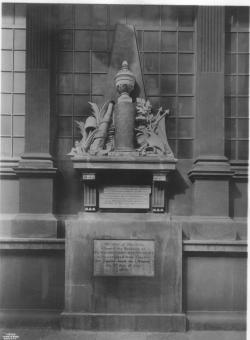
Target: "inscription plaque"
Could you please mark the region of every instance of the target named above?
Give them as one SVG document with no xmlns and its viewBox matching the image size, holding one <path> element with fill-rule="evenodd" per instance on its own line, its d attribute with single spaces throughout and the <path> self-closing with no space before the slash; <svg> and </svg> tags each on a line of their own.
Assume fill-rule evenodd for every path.
<svg viewBox="0 0 250 340">
<path fill-rule="evenodd" d="M 124 185 L 120 186 L 107 186 L 100 189 L 99 198 L 99 208 L 107 208 L 128 209 L 149 209 L 150 205 L 149 196 L 151 192 L 151 187 L 145 185 L 139 186 L 135 186 Z"/>
<path fill-rule="evenodd" d="M 155 248 L 154 241 L 148 240 L 94 240 L 94 276 L 146 276 L 150 277 L 154 276 L 154 266 Z"/>
</svg>

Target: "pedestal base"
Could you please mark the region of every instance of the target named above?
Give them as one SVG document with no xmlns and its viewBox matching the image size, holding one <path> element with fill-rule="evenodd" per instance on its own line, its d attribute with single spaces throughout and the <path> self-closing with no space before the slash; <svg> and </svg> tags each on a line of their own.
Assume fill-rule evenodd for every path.
<svg viewBox="0 0 250 340">
<path fill-rule="evenodd" d="M 83 213 L 80 218 L 66 221 L 66 246 L 65 253 L 66 257 L 65 310 L 62 316 L 62 325 L 66 328 L 74 328 L 100 330 L 115 330 L 119 329 L 161 331 L 185 331 L 185 317 L 182 313 L 182 232 L 180 224 L 169 221 L 167 214 L 157 215 L 150 213 L 145 214 L 135 213 L 98 213 Z M 95 270 L 95 265 L 98 261 L 106 270 Z M 98 241 L 102 246 L 97 253 L 95 245 Z"/>
<path fill-rule="evenodd" d="M 64 313 L 61 314 L 61 327 L 67 329 L 79 329 L 95 331 L 121 331 L 156 332 L 182 332 L 186 331 L 186 318 L 185 314 L 99 314 L 95 313 L 91 314 L 83 313 Z"/>
</svg>

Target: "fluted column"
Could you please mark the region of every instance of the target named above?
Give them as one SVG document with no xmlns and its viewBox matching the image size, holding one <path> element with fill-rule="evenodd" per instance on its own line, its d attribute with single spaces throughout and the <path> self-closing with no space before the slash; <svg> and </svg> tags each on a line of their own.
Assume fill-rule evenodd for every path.
<svg viewBox="0 0 250 340">
<path fill-rule="evenodd" d="M 229 212 L 229 181 L 231 174 L 230 167 L 227 159 L 224 155 L 224 82 L 225 24 L 225 11 L 224 7 L 210 6 L 202 6 L 198 8 L 197 19 L 197 86 L 196 90 L 197 96 L 196 124 L 195 159 L 194 165 L 189 174 L 194 183 L 194 215 L 208 216 L 212 215 L 219 216 L 228 216 Z"/>
<path fill-rule="evenodd" d="M 52 109 L 51 108 L 51 83 L 52 75 L 51 52 L 53 26 L 52 7 L 48 5 L 38 4 L 27 5 L 27 38 L 26 77 L 26 110 L 25 133 L 25 151 L 21 158 L 18 166 L 16 172 L 20 179 L 20 213 L 17 217 L 19 227 L 18 232 L 28 236 L 45 235 L 52 236 L 56 236 L 56 220 L 52 214 L 53 204 L 53 180 L 56 170 L 53 166 L 52 158 L 50 153 Z"/>
</svg>

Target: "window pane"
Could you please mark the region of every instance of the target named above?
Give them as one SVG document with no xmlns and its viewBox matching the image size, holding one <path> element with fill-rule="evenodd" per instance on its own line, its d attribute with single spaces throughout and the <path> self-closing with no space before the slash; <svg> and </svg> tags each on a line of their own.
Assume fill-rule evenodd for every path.
<svg viewBox="0 0 250 340">
<path fill-rule="evenodd" d="M 177 36 L 176 32 L 162 32 L 161 37 L 161 49 L 164 51 L 171 52 L 175 52 L 177 49 Z"/>
<path fill-rule="evenodd" d="M 236 93 L 236 76 L 226 76 L 225 79 L 225 91 L 226 95 L 232 95 Z"/>
<path fill-rule="evenodd" d="M 2 138 L 4 137 L 0 138 L 1 154 L 1 155 L 6 157 L 11 156 L 12 156 L 12 139 L 10 138 Z"/>
<path fill-rule="evenodd" d="M 2 92 L 12 92 L 13 88 L 13 83 L 12 78 L 13 76 L 11 72 L 2 72 L 1 75 L 2 80 L 1 84 L 1 88 Z"/>
<path fill-rule="evenodd" d="M 178 140 L 178 153 L 177 157 L 180 158 L 185 159 L 189 159 L 193 157 L 193 141 L 191 140 Z"/>
<path fill-rule="evenodd" d="M 25 93 L 25 73 L 14 73 L 14 92 L 19 93 Z"/>
<path fill-rule="evenodd" d="M 190 27 L 194 25 L 194 18 L 195 20 L 194 10 L 192 6 L 181 6 L 179 9 L 178 17 L 179 19 L 179 26 L 186 27 Z"/>
<path fill-rule="evenodd" d="M 95 50 L 104 51 L 102 50 L 107 50 L 107 45 L 108 47 L 107 40 L 107 32 L 105 31 L 93 31 L 92 34 L 92 49 Z"/>
<path fill-rule="evenodd" d="M 117 23 L 121 23 L 125 24 L 126 22 L 126 7 L 123 5 L 111 5 L 110 8 L 110 23 L 111 25 L 115 25 Z"/>
<path fill-rule="evenodd" d="M 236 136 L 236 119 L 226 119 L 225 122 L 225 138 L 228 139 L 235 138 Z"/>
<path fill-rule="evenodd" d="M 160 6 L 154 5 L 152 6 L 146 5 L 142 7 L 143 14 L 142 12 L 143 21 L 144 25 L 159 25 L 160 23 Z"/>
<path fill-rule="evenodd" d="M 1 94 L 1 109 L 2 113 L 4 113 L 11 114 L 12 112 L 12 95 L 10 94 Z"/>
<path fill-rule="evenodd" d="M 2 51 L 2 70 L 5 71 L 12 71 L 13 69 L 13 52 L 11 51 Z"/>
<path fill-rule="evenodd" d="M 129 6 L 126 6 L 127 24 L 129 24 L 138 26 L 142 25 L 143 20 L 142 19 L 142 6 L 131 5 L 127 5 Z"/>
<path fill-rule="evenodd" d="M 172 94 L 176 93 L 176 76 L 168 75 L 164 76 L 161 76 L 161 94 Z"/>
<path fill-rule="evenodd" d="M 238 33 L 238 52 L 249 52 L 249 34 L 247 33 Z"/>
<path fill-rule="evenodd" d="M 194 47 L 193 40 L 193 33 L 189 32 L 179 32 L 179 51 L 193 51 Z"/>
<path fill-rule="evenodd" d="M 13 47 L 13 30 L 11 29 L 2 29 L 2 49 L 12 49 Z"/>
<path fill-rule="evenodd" d="M 90 106 L 88 102 L 90 101 L 90 97 L 88 96 L 82 96 L 78 95 L 80 96 L 74 96 L 74 115 L 88 115 L 90 112 L 91 111 Z"/>
<path fill-rule="evenodd" d="M 160 44 L 159 43 L 159 32 L 153 32 L 145 31 L 144 34 L 144 50 L 147 51 L 159 51 Z"/>
<path fill-rule="evenodd" d="M 66 30 L 59 32 L 58 41 L 58 48 L 64 50 L 72 50 L 73 48 L 73 31 Z M 77 31 L 76 31 L 77 33 L 79 32 Z"/>
<path fill-rule="evenodd" d="M 238 23 L 240 28 L 249 28 L 249 7 L 238 7 Z"/>
<path fill-rule="evenodd" d="M 74 6 L 75 8 L 75 24 L 77 28 L 79 28 L 85 25 L 90 25 L 92 24 L 91 9 L 91 5 L 81 4 L 79 5 Z"/>
<path fill-rule="evenodd" d="M 2 6 L 2 24 L 3 26 L 8 25 L 13 25 L 14 23 L 14 4 L 7 3 L 3 3 Z"/>
<path fill-rule="evenodd" d="M 79 74 L 74 76 L 74 92 L 77 93 L 81 93 L 79 94 L 85 93 L 89 93 L 90 91 L 90 79 L 89 75 L 83 74 Z"/>
<path fill-rule="evenodd" d="M 249 54 L 239 54 L 238 57 L 238 73 L 243 73 L 248 74 L 249 72 Z"/>
<path fill-rule="evenodd" d="M 70 74 L 60 74 L 58 78 L 58 88 L 60 93 L 72 93 L 73 88 L 72 75 Z"/>
<path fill-rule="evenodd" d="M 177 7 L 175 6 L 162 6 L 161 10 L 162 20 L 162 26 L 175 27 L 177 26 Z"/>
<path fill-rule="evenodd" d="M 26 31 L 24 30 L 17 30 L 16 28 L 14 36 L 14 49 L 19 50 L 25 50 L 26 48 Z"/>
<path fill-rule="evenodd" d="M 159 54 L 157 53 L 145 53 L 144 56 L 144 72 L 147 73 L 159 73 Z M 163 71 L 162 69 L 161 71 Z"/>
<path fill-rule="evenodd" d="M 176 97 L 162 97 L 161 100 L 161 107 L 162 105 L 164 109 L 169 109 L 170 111 L 170 118 L 177 115 L 176 109 L 177 111 Z"/>
<path fill-rule="evenodd" d="M 71 115 L 73 114 L 72 110 L 73 110 L 72 100 L 72 96 L 71 95 L 67 95 L 63 96 L 64 95 L 61 95 L 57 96 L 57 111 L 58 115 Z"/>
<path fill-rule="evenodd" d="M 73 62 L 73 53 L 71 52 L 60 52 L 58 56 L 58 67 L 59 71 L 64 72 L 72 72 Z"/>
<path fill-rule="evenodd" d="M 146 94 L 146 96 L 155 95 L 159 95 L 160 91 L 159 86 L 159 76 L 157 75 L 145 75 L 144 78 Z"/>
<path fill-rule="evenodd" d="M 174 118 L 168 118 L 166 122 L 166 128 L 167 138 L 176 138 L 176 119 Z"/>
<path fill-rule="evenodd" d="M 61 157 L 65 158 L 65 155 L 70 152 L 73 145 L 72 139 L 70 138 L 58 138 L 57 141 L 57 154 L 60 158 Z"/>
<path fill-rule="evenodd" d="M 238 116 L 245 116 L 247 117 L 249 113 L 249 100 L 246 96 L 246 98 L 238 98 Z"/>
<path fill-rule="evenodd" d="M 246 95 L 250 92 L 248 92 L 249 86 L 249 80 L 248 76 L 239 76 L 238 79 L 238 94 L 245 95 Z"/>
<path fill-rule="evenodd" d="M 13 116 L 13 135 L 15 136 L 19 136 L 24 137 L 25 123 L 25 117 L 23 116 Z"/>
<path fill-rule="evenodd" d="M 191 119 L 178 119 L 178 137 L 181 138 L 193 138 L 194 134 L 194 130 L 193 132 L 194 126 L 194 121 L 191 117 Z"/>
<path fill-rule="evenodd" d="M 24 138 L 13 138 L 13 155 L 16 156 L 21 156 L 19 155 L 23 154 L 24 150 Z"/>
<path fill-rule="evenodd" d="M 225 99 L 225 115 L 228 116 L 236 116 L 237 111 L 236 104 L 236 98 L 232 98 L 228 97 L 226 98 Z"/>
<path fill-rule="evenodd" d="M 26 4 L 15 4 L 15 23 L 16 25 L 26 27 Z"/>
<path fill-rule="evenodd" d="M 77 72 L 86 72 L 86 73 L 90 72 L 90 62 L 89 53 L 87 52 L 75 52 L 74 57 L 74 71 Z"/>
<path fill-rule="evenodd" d="M 62 5 L 62 3 L 59 7 L 59 24 L 64 27 L 66 28 L 70 28 L 73 27 L 73 9 L 72 5 Z"/>
<path fill-rule="evenodd" d="M 194 58 L 193 54 L 179 54 L 179 72 L 182 73 L 193 73 L 194 71 Z"/>
<path fill-rule="evenodd" d="M 194 100 L 193 98 L 185 97 L 179 97 L 178 100 L 178 110 L 179 116 L 192 115 L 194 115 Z"/>
<path fill-rule="evenodd" d="M 248 127 L 249 123 L 248 119 L 238 119 L 238 134 L 239 138 L 248 138 Z"/>
<path fill-rule="evenodd" d="M 14 105 L 13 110 L 14 108 L 14 114 L 25 114 L 25 94 L 15 94 L 14 97 Z"/>
<path fill-rule="evenodd" d="M 236 55 L 234 54 L 226 54 L 225 59 L 225 73 L 228 74 L 235 74 L 236 72 Z"/>
<path fill-rule="evenodd" d="M 108 69 L 109 57 L 108 53 L 104 53 L 94 52 L 92 54 L 92 72 L 97 72 L 95 73 L 102 72 L 108 72 Z"/>
<path fill-rule="evenodd" d="M 225 48 L 226 52 L 236 52 L 236 51 L 237 43 L 236 45 L 237 38 L 237 34 L 235 33 L 226 33 L 225 36 Z"/>
<path fill-rule="evenodd" d="M 248 141 L 238 141 L 238 159 L 248 159 Z"/>
<path fill-rule="evenodd" d="M 58 132 L 59 136 L 66 137 L 73 135 L 72 134 L 72 118 L 70 117 L 60 117 L 58 120 Z"/>
<path fill-rule="evenodd" d="M 91 33 L 90 31 L 76 30 L 75 33 L 75 50 L 78 51 L 86 51 L 90 50 L 91 44 Z"/>
<path fill-rule="evenodd" d="M 92 78 L 92 93 L 96 95 L 103 95 L 104 91 L 105 91 L 107 75 L 105 74 L 101 74 L 97 75 L 93 75 Z"/>
<path fill-rule="evenodd" d="M 25 59 L 26 55 L 25 57 L 25 52 L 21 51 L 15 51 L 14 54 L 14 70 L 17 71 L 25 71 L 26 67 L 25 66 L 25 61 L 26 63 Z"/>
<path fill-rule="evenodd" d="M 181 94 L 193 94 L 194 92 L 194 77 L 192 76 L 187 76 L 181 75 L 183 76 L 179 76 L 178 91 Z"/>
<path fill-rule="evenodd" d="M 177 58 L 176 54 L 169 54 L 163 53 L 165 54 L 161 54 L 161 72 L 166 73 L 176 73 L 177 71 Z"/>
<path fill-rule="evenodd" d="M 0 116 L 1 118 L 1 135 L 4 136 L 10 136 L 12 135 L 11 130 L 11 116 L 2 116 L 4 115 Z"/>
<path fill-rule="evenodd" d="M 234 141 L 226 141 L 225 144 L 225 153 L 226 157 L 228 157 L 230 159 L 236 159 L 236 142 Z"/>
<path fill-rule="evenodd" d="M 92 23 L 95 23 L 95 25 L 106 25 L 107 23 L 107 6 L 105 5 L 93 5 L 92 8 Z"/>
</svg>

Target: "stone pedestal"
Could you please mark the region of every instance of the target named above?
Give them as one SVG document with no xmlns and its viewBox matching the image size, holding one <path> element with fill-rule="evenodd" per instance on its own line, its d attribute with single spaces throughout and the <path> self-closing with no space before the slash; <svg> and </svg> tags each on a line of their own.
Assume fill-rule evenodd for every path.
<svg viewBox="0 0 250 340">
<path fill-rule="evenodd" d="M 62 315 L 62 327 L 89 330 L 114 330 L 157 331 L 161 332 L 172 331 L 186 331 L 186 321 L 185 316 L 182 312 L 182 235 L 181 226 L 177 223 L 169 222 L 166 215 L 142 214 L 132 213 L 128 214 L 120 213 L 83 213 L 79 219 L 66 221 L 66 256 L 65 309 Z M 146 262 L 153 250 L 154 254 L 149 272 L 146 265 L 144 266 L 145 272 L 138 271 L 138 275 L 131 270 L 132 275 L 121 275 L 122 269 L 107 275 L 94 271 L 94 263 L 100 254 L 94 251 L 96 239 L 100 243 L 106 240 L 109 244 L 123 240 L 123 250 L 117 250 L 115 261 L 119 264 L 127 265 L 129 261 L 124 259 L 131 259 L 133 255 L 130 250 L 134 243 L 139 242 L 145 245 L 144 253 L 148 250 L 146 242 L 150 243 L 150 252 L 144 258 Z M 127 240 L 127 251 L 124 245 Z"/>
</svg>

